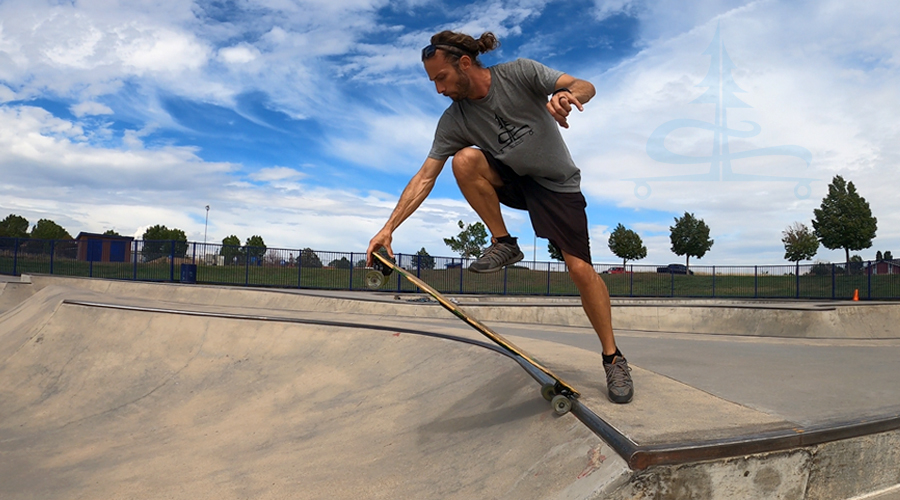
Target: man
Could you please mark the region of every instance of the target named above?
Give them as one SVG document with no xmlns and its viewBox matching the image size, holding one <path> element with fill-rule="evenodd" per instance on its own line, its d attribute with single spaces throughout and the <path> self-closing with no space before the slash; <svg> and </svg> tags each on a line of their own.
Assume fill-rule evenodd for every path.
<svg viewBox="0 0 900 500">
<path fill-rule="evenodd" d="M 429 79 L 434 82 L 437 92 L 454 100 L 441 117 L 428 158 L 406 187 L 384 228 L 370 240 L 368 262 L 372 264 L 372 253 L 384 247 L 392 257 L 392 232 L 420 206 L 430 192 L 447 159 L 452 156 L 452 169 L 462 193 L 492 234 L 492 245 L 468 269 L 473 272 L 495 272 L 524 258 L 515 238 L 509 234 L 501 214 L 500 204 L 528 211 L 536 234 L 549 240 L 561 250 L 573 281 L 580 292 L 583 307 L 601 342 L 609 397 L 615 403 L 628 403 L 634 395 L 629 365 L 616 346 L 612 328 L 609 294 L 604 283 L 591 265 L 585 200 L 580 189 L 580 171 L 574 164 L 557 126 L 568 128 L 567 118 L 574 105 L 579 111 L 596 94 L 592 84 L 530 60 L 522 59 L 485 68 L 477 56 L 500 45 L 492 33 L 485 33 L 477 40 L 468 35 L 445 31 L 432 36 L 431 43 L 422 50 L 422 60 Z"/>
</svg>

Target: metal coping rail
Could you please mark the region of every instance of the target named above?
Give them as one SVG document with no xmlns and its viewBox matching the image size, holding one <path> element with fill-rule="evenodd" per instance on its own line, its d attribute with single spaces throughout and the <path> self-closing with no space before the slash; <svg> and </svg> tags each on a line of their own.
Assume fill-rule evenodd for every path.
<svg viewBox="0 0 900 500">
<path fill-rule="evenodd" d="M 571 413 L 619 454 L 632 470 L 644 470 L 651 466 L 676 465 L 710 460 L 732 458 L 754 454 L 776 452 L 900 429 L 900 413 L 879 417 L 865 418 L 804 428 L 800 427 L 755 433 L 750 435 L 719 439 L 688 441 L 664 444 L 644 445 L 637 444 L 576 399 L 573 403 Z M 484 348 L 513 359 L 536 381 L 542 384 L 552 381 L 549 377 L 522 358 L 494 344 L 452 335 L 405 328 L 400 328 L 363 323 L 295 318 L 277 316 L 198 311 L 192 310 L 161 308 L 65 299 L 63 303 L 77 306 L 229 319 L 276 322 L 363 329 L 404 333 L 454 341 Z"/>
</svg>

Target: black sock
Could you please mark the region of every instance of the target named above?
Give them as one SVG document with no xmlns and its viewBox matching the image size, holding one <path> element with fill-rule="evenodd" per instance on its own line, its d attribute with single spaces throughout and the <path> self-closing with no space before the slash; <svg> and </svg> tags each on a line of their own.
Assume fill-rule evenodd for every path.
<svg viewBox="0 0 900 500">
<path fill-rule="evenodd" d="M 507 235 L 502 237 L 496 238 L 498 243 L 503 243 L 513 245 L 517 245 L 517 239 L 518 238 Z"/>
<path fill-rule="evenodd" d="M 611 355 L 602 354 L 603 360 L 604 363 L 608 364 L 612 363 L 616 356 L 624 358 L 624 357 L 621 353 L 618 348 L 617 348 L 616 352 Z"/>
</svg>

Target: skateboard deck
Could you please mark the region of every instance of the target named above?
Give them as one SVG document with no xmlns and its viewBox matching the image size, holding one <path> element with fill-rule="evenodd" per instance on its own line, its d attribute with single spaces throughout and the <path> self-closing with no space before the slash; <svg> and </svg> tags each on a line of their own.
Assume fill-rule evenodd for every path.
<svg viewBox="0 0 900 500">
<path fill-rule="evenodd" d="M 388 275 L 395 271 L 399 274 L 435 299 L 446 309 L 486 337 L 519 359 L 527 363 L 554 381 L 543 385 L 541 391 L 542 396 L 552 403 L 555 412 L 561 415 L 567 413 L 576 399 L 580 396 L 579 392 L 531 356 L 502 336 L 467 313 L 457 305 L 446 298 L 439 292 L 421 279 L 398 266 L 387 257 L 378 253 L 374 253 L 375 263 L 375 269 L 367 273 L 366 280 L 367 287 L 371 289 L 380 288 L 385 282 Z"/>
</svg>

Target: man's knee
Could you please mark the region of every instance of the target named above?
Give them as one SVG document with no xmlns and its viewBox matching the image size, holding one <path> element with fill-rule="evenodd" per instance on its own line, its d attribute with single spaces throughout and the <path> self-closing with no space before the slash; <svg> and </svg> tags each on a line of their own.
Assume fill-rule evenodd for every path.
<svg viewBox="0 0 900 500">
<path fill-rule="evenodd" d="M 474 174 L 480 174 L 484 177 L 484 171 L 488 166 L 486 159 L 481 151 L 474 148 L 469 147 L 459 150 L 454 156 L 452 162 L 453 173 L 457 179 L 471 179 Z"/>
<path fill-rule="evenodd" d="M 589 282 L 597 278 L 596 272 L 591 264 L 577 257 L 569 256 L 566 261 L 570 276 L 576 284 Z"/>
</svg>

